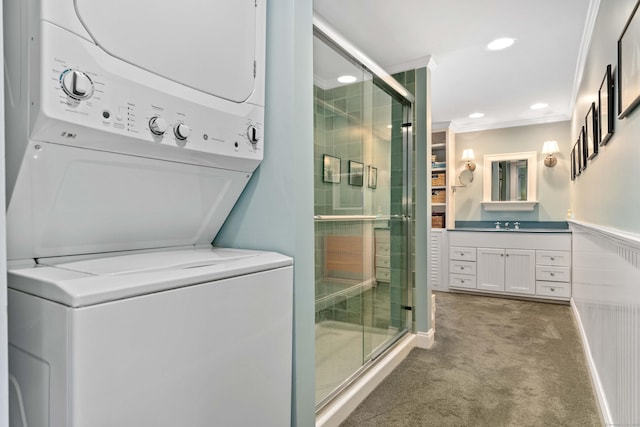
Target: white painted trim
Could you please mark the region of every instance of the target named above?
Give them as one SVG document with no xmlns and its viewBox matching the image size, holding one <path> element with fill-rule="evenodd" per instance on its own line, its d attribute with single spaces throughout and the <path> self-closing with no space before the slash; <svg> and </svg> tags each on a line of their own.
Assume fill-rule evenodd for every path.
<svg viewBox="0 0 640 427">
<path fill-rule="evenodd" d="M 571 96 L 569 100 L 569 111 L 574 111 L 574 110 L 583 76 L 587 57 L 589 50 L 601 0 L 591 0 L 588 8 L 577 59 Z"/>
<path fill-rule="evenodd" d="M 585 356 L 587 360 L 592 385 L 595 390 L 601 417 L 604 422 L 604 425 L 609 426 L 614 424 L 606 397 L 606 395 L 602 384 L 594 361 L 590 349 L 588 341 L 581 319 L 579 312 L 572 297 L 569 302 L 579 331 Z"/>
<path fill-rule="evenodd" d="M 635 233 L 621 231 L 616 229 L 593 224 L 575 220 L 566 220 L 569 224 L 574 226 L 579 229 L 588 231 L 601 237 L 612 240 L 616 243 L 633 248 L 640 251 L 640 235 Z"/>
<path fill-rule="evenodd" d="M 463 124 L 459 124 L 453 121 L 450 129 L 457 133 L 461 133 L 499 129 L 514 127 L 526 126 L 551 123 L 571 120 L 571 114 L 563 114 L 561 115 L 550 116 L 539 118 L 533 118 L 511 121 L 502 122 Z"/>
<path fill-rule="evenodd" d="M 341 394 L 319 412 L 316 416 L 316 427 L 338 427 L 373 390 L 406 358 L 409 353 L 416 345 L 416 335 L 412 334 L 406 334 L 408 335 L 399 341 L 395 346 L 392 351 L 367 372 L 357 381 L 344 390 Z"/>
<path fill-rule="evenodd" d="M 435 331 L 432 327 L 428 332 L 423 332 L 419 331 L 416 335 L 416 347 L 424 349 L 430 349 L 434 345 L 435 341 Z"/>
<path fill-rule="evenodd" d="M 400 72 L 422 68 L 426 67 L 433 71 L 437 68 L 437 63 L 432 55 L 427 55 L 410 61 L 399 64 L 392 65 L 385 68 L 388 73 L 393 74 Z"/>
</svg>

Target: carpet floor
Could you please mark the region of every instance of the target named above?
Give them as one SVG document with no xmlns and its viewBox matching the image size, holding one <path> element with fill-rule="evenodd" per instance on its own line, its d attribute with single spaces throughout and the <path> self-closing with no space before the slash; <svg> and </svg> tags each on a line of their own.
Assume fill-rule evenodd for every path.
<svg viewBox="0 0 640 427">
<path fill-rule="evenodd" d="M 436 293 L 436 326 L 435 345 L 430 349 L 413 349 L 406 359 L 385 379 L 340 426 L 374 426 L 396 427 L 409 426 L 602 426 L 577 328 L 569 306 L 453 293 Z"/>
</svg>

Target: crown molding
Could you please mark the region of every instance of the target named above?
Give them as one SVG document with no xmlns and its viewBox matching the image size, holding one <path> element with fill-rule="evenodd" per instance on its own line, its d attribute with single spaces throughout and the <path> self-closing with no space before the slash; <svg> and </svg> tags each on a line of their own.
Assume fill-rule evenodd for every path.
<svg viewBox="0 0 640 427">
<path fill-rule="evenodd" d="M 450 129 L 457 133 L 462 133 L 469 132 L 490 130 L 506 128 L 541 124 L 558 122 L 571 120 L 571 115 L 557 115 L 549 117 L 526 119 L 513 121 L 488 123 L 464 125 L 456 124 L 456 121 L 451 122 Z"/>
</svg>

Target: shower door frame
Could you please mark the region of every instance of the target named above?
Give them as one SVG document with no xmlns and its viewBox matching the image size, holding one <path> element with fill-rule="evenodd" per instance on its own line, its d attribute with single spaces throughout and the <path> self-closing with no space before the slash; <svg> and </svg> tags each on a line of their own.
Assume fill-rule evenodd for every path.
<svg viewBox="0 0 640 427">
<path fill-rule="evenodd" d="M 314 15 L 313 35 L 350 61 L 355 63 L 373 76 L 373 83 L 402 104 L 402 130 L 403 164 L 402 213 L 381 218 L 391 220 L 402 220 L 404 232 L 403 262 L 406 267 L 403 271 L 407 297 L 402 308 L 405 310 L 405 324 L 403 329 L 385 346 L 371 353 L 370 358 L 363 362 L 362 366 L 322 400 L 316 404 L 316 412 L 320 411 L 343 391 L 374 366 L 380 357 L 390 351 L 399 340 L 413 329 L 413 275 L 414 263 L 412 245 L 414 240 L 412 219 L 414 174 L 413 158 L 414 154 L 413 119 L 415 98 L 391 76 L 356 49 L 320 19 Z M 322 215 L 315 216 L 315 220 L 327 221 L 344 219 L 344 216 L 333 216 Z M 370 220 L 370 215 L 362 215 L 363 220 Z"/>
</svg>

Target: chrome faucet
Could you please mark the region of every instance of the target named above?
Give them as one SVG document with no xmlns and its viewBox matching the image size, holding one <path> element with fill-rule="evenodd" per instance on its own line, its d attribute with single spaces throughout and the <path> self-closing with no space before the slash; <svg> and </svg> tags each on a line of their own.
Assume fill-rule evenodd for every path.
<svg viewBox="0 0 640 427">
<path fill-rule="evenodd" d="M 495 227 L 496 229 L 500 229 L 501 228 L 500 225 L 501 224 L 498 220 L 496 223 L 495 221 Z"/>
<path fill-rule="evenodd" d="M 514 228 L 515 230 L 519 230 L 520 228 L 520 222 L 515 222 L 514 224 Z"/>
<path fill-rule="evenodd" d="M 505 229 L 508 230 L 509 230 L 509 222 L 505 222 Z"/>
</svg>

